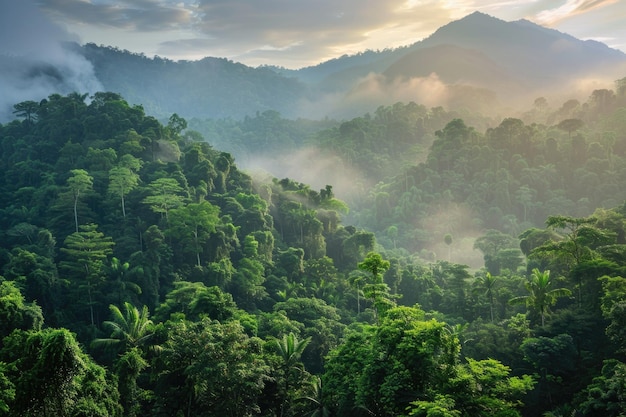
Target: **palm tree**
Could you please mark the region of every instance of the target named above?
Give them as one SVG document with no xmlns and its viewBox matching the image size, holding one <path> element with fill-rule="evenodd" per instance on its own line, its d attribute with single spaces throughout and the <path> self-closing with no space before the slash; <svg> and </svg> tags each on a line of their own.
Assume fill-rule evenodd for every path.
<svg viewBox="0 0 626 417">
<path fill-rule="evenodd" d="M 326 406 L 323 399 L 322 382 L 321 378 L 315 375 L 310 383 L 308 395 L 299 398 L 306 401 L 307 401 L 311 408 L 303 415 L 306 417 L 330 417 L 330 410 Z"/>
<path fill-rule="evenodd" d="M 545 316 L 549 311 L 549 307 L 555 304 L 558 298 L 571 295 L 571 290 L 564 288 L 558 288 L 550 289 L 555 282 L 551 279 L 549 270 L 542 272 L 536 268 L 532 270 L 530 281 L 524 284 L 530 295 L 516 297 L 508 301 L 512 304 L 524 304 L 535 309 L 540 313 L 541 319 L 541 326 L 545 326 Z"/>
<path fill-rule="evenodd" d="M 477 285 L 476 291 L 483 291 L 483 293 L 487 298 L 489 302 L 490 308 L 490 319 L 493 324 L 494 320 L 494 293 L 495 287 L 497 280 L 497 276 L 493 276 L 491 273 L 487 272 L 484 276 L 480 276 L 476 278 L 475 284 Z"/>
<path fill-rule="evenodd" d="M 116 348 L 121 352 L 115 363 L 116 372 L 120 383 L 120 399 L 125 411 L 125 415 L 132 417 L 138 416 L 139 411 L 138 398 L 141 390 L 137 384 L 137 380 L 142 371 L 149 365 L 143 357 L 145 353 L 143 349 L 147 347 L 155 350 L 161 348 L 151 344 L 154 333 L 152 320 L 150 320 L 148 307 L 144 305 L 140 311 L 129 302 L 124 302 L 124 314 L 115 304 L 109 307 L 113 317 L 113 321 L 106 321 L 102 324 L 111 330 L 110 338 L 96 339 L 92 341 L 92 347 Z"/>
<path fill-rule="evenodd" d="M 288 399 L 290 384 L 290 377 L 294 371 L 301 373 L 305 371 L 300 360 L 301 355 L 312 338 L 309 337 L 299 341 L 292 331 L 288 335 L 284 335 L 282 339 L 276 341 L 276 345 L 279 356 L 281 360 L 281 367 L 284 379 L 284 396 L 283 403 L 281 407 L 281 416 L 285 414 L 288 404 Z"/>
<path fill-rule="evenodd" d="M 132 295 L 137 295 L 141 294 L 141 287 L 125 278 L 125 274 L 129 271 L 131 265 L 127 262 L 123 262 L 112 256 L 109 267 L 109 275 L 111 279 L 110 284 L 110 291 L 111 299 L 117 298 L 118 303 L 122 303 L 124 299 L 128 299 L 132 297 Z"/>
<path fill-rule="evenodd" d="M 153 322 L 149 318 L 149 311 L 147 306 L 143 306 L 141 312 L 129 302 L 124 302 L 124 314 L 117 306 L 113 305 L 109 307 L 113 317 L 113 321 L 107 321 L 103 322 L 103 326 L 111 329 L 111 334 L 109 338 L 95 339 L 92 343 L 92 347 L 119 347 L 123 352 L 135 348 L 140 348 L 149 346 L 154 333 L 152 328 Z"/>
</svg>

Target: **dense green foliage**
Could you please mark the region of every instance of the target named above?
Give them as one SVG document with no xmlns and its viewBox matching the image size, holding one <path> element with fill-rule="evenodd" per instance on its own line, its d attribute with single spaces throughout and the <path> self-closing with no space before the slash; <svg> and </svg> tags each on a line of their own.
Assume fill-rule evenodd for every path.
<svg viewBox="0 0 626 417">
<path fill-rule="evenodd" d="M 530 113 L 480 133 L 469 121 L 487 125 L 486 119 L 401 103 L 340 124 L 284 121 L 277 113 L 263 113 L 241 122 L 241 126 L 259 124 L 269 149 L 278 149 L 296 136 L 292 146 L 317 146 L 320 152 L 332 152 L 378 183 L 347 205 L 330 184 L 318 191 L 291 179 L 256 180 L 240 170 L 231 154 L 215 149 L 175 113 L 165 125 L 115 94 L 51 96 L 42 101 L 15 104 L 16 119 L 0 127 L 0 415 L 15 416 L 324 416 L 450 416 L 623 415 L 626 289 L 626 194 L 619 184 L 626 168 L 625 94 L 595 91 L 587 104 L 567 103 L 559 110 Z M 237 130 L 237 122 L 206 122 L 222 138 Z M 485 261 L 471 266 L 460 262 L 471 251 L 480 250 Z M 251 126 L 243 137 L 256 137 Z"/>
</svg>

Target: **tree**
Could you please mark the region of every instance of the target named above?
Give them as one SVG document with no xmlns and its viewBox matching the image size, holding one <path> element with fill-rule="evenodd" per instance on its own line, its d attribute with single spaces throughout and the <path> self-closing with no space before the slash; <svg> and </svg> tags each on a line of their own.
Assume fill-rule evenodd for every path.
<svg viewBox="0 0 626 417">
<path fill-rule="evenodd" d="M 164 215 L 167 220 L 170 209 L 181 206 L 184 200 L 183 195 L 184 191 L 177 180 L 173 178 L 162 177 L 157 179 L 150 183 L 148 187 L 151 195 L 144 198 L 143 202 L 149 205 L 154 212 Z"/>
<path fill-rule="evenodd" d="M 533 337 L 525 339 L 519 347 L 525 360 L 533 366 L 533 370 L 539 377 L 537 389 L 539 397 L 538 406 L 541 410 L 532 410 L 534 415 L 542 415 L 545 410 L 563 402 L 562 396 L 567 395 L 563 382 L 576 380 L 580 376 L 575 365 L 577 358 L 577 350 L 572 337 L 568 334 L 559 334 L 553 337 Z"/>
<path fill-rule="evenodd" d="M 615 233 L 594 227 L 595 218 L 575 218 L 567 216 L 550 216 L 546 222 L 549 228 L 565 234 L 564 238 L 554 242 L 549 242 L 535 249 L 532 254 L 553 256 L 557 262 L 564 263 L 568 270 L 570 276 L 576 279 L 577 299 L 579 307 L 582 306 L 583 273 L 578 273 L 577 270 L 585 269 L 584 264 L 589 263 L 599 258 L 596 248 L 608 245 L 615 242 Z M 593 280 L 599 277 L 595 276 Z"/>
<path fill-rule="evenodd" d="M 364 285 L 363 289 L 364 297 L 370 299 L 374 306 L 377 323 L 388 309 L 395 305 L 389 293 L 389 287 L 383 281 L 384 272 L 390 267 L 390 262 L 382 259 L 381 255 L 374 252 L 370 252 L 363 261 L 358 264 L 358 269 L 371 273 L 370 282 Z"/>
<path fill-rule="evenodd" d="M 358 405 L 356 397 L 364 380 L 361 376 L 365 368 L 371 359 L 371 353 L 374 334 L 373 326 L 357 324 L 347 329 L 342 343 L 330 352 L 326 362 L 325 371 L 321 378 L 328 396 L 329 407 L 333 410 L 333 415 L 344 416 L 349 416 Z"/>
<path fill-rule="evenodd" d="M 468 313 L 467 303 L 468 287 L 468 280 L 472 277 L 467 270 L 469 266 L 460 264 L 456 264 L 443 261 L 439 261 L 430 267 L 434 278 L 440 287 L 444 289 L 443 296 L 443 304 L 439 308 L 442 312 L 455 314 L 458 317 L 467 317 Z"/>
<path fill-rule="evenodd" d="M 335 410 L 336 415 L 354 415 L 354 409 L 359 407 L 370 415 L 391 416 L 402 415 L 411 401 L 423 398 L 429 398 L 432 394 L 443 390 L 450 378 L 454 376 L 460 347 L 458 340 L 445 330 L 445 324 L 435 320 L 423 321 L 424 313 L 417 308 L 403 307 L 396 307 L 387 311 L 378 326 L 367 326 L 353 327 L 353 331 L 347 333 L 344 343 L 330 353 L 323 378 L 330 402 Z"/>
<path fill-rule="evenodd" d="M 479 249 L 483 254 L 485 266 L 492 275 L 499 275 L 501 271 L 503 261 L 500 255 L 502 251 L 515 248 L 518 246 L 518 240 L 497 230 L 490 229 L 485 232 L 484 235 L 476 239 L 474 243 L 474 249 Z"/>
<path fill-rule="evenodd" d="M 238 263 L 230 285 L 230 290 L 237 304 L 249 311 L 254 310 L 257 302 L 268 296 L 263 285 L 265 278 L 265 269 L 262 263 L 256 259 L 246 258 L 242 258 Z"/>
<path fill-rule="evenodd" d="M 413 417 L 462 417 L 462 414 L 460 410 L 456 409 L 456 404 L 453 398 L 447 395 L 437 394 L 432 401 L 424 400 L 414 401 L 410 404 L 408 416 Z"/>
<path fill-rule="evenodd" d="M 0 340 L 11 333 L 14 329 L 31 330 L 40 330 L 43 324 L 44 319 L 41 310 L 37 304 L 25 302 L 23 295 L 13 281 L 1 281 L 3 277 L 0 277 Z"/>
<path fill-rule="evenodd" d="M 17 247 L 11 251 L 8 263 L 5 266 L 5 278 L 16 283 L 27 300 L 36 300 L 38 304 L 46 314 L 50 314 L 60 305 L 59 292 L 62 288 L 62 281 L 58 278 L 57 265 L 49 252 L 55 251 L 54 240 L 48 231 L 41 231 L 38 236 L 40 245 L 29 245 L 33 252 Z M 46 256 L 41 255 L 42 251 Z"/>
<path fill-rule="evenodd" d="M 140 394 L 143 390 L 137 385 L 137 380 L 143 370 L 147 368 L 149 364 L 144 358 L 139 348 L 133 347 L 122 354 L 115 363 L 115 368 L 118 378 L 120 398 L 120 402 L 123 406 L 125 411 L 125 416 L 132 417 L 140 415 L 141 410 L 140 397 L 145 396 Z"/>
<path fill-rule="evenodd" d="M 302 340 L 298 340 L 294 333 L 290 332 L 289 334 L 283 336 L 282 340 L 277 340 L 275 343 L 280 360 L 280 368 L 283 380 L 283 398 L 280 415 L 285 416 L 290 405 L 289 395 L 292 388 L 292 383 L 298 383 L 302 378 L 304 372 L 304 368 L 300 360 L 301 355 L 311 339 L 310 337 Z"/>
<path fill-rule="evenodd" d="M 198 321 L 203 317 L 205 317 L 222 322 L 232 319 L 236 314 L 237 307 L 229 293 L 226 293 L 216 286 L 208 287 L 200 282 L 194 282 L 180 281 L 174 283 L 174 289 L 167 293 L 164 302 L 156 309 L 155 318 L 159 321 L 167 321 L 172 315 L 176 316 L 182 314 L 187 320 L 194 321 Z"/>
<path fill-rule="evenodd" d="M 367 278 L 364 272 L 359 270 L 351 272 L 348 277 L 348 281 L 350 286 L 354 287 L 356 295 L 357 303 L 357 314 L 360 315 L 361 313 L 361 298 L 363 294 L 362 288 Z"/>
<path fill-rule="evenodd" d="M 34 123 L 37 119 L 37 112 L 39 109 L 39 103 L 34 101 L 24 101 L 13 106 L 14 108 L 13 114 L 14 114 L 18 117 L 23 117 L 28 124 Z"/>
<path fill-rule="evenodd" d="M 476 278 L 475 283 L 477 291 L 482 291 L 487 298 L 489 303 L 490 309 L 490 320 L 493 324 L 494 320 L 494 299 L 497 280 L 497 276 L 493 276 L 491 273 L 487 272 L 483 275 L 480 275 Z"/>
<path fill-rule="evenodd" d="M 123 166 L 115 166 L 109 172 L 109 193 L 116 195 L 121 199 L 121 203 L 123 218 L 126 218 L 125 197 L 132 189 L 136 187 L 139 181 L 139 176 L 134 171 L 127 167 Z"/>
<path fill-rule="evenodd" d="M 121 305 L 123 302 L 136 299 L 142 292 L 142 288 L 136 283 L 131 281 L 129 271 L 131 270 L 129 262 L 121 262 L 117 257 L 112 257 L 107 269 L 109 279 L 106 286 L 107 298 L 112 303 Z"/>
<path fill-rule="evenodd" d="M 309 389 L 303 397 L 297 398 L 307 403 L 302 407 L 309 411 L 304 412 L 304 417 L 331 417 L 331 411 L 327 406 L 324 398 L 322 380 L 319 376 L 314 376 L 309 384 Z"/>
<path fill-rule="evenodd" d="M 85 303 L 82 291 L 87 293 L 87 304 L 89 308 L 91 325 L 95 326 L 94 307 L 96 302 L 95 298 L 100 296 L 100 291 L 105 281 L 104 267 L 105 261 L 112 253 L 113 242 L 111 238 L 106 236 L 101 232 L 97 231 L 97 225 L 93 224 L 80 226 L 81 231 L 73 233 L 65 239 L 61 252 L 66 255 L 66 259 L 60 262 L 60 267 L 68 272 L 74 284 L 72 288 L 73 292 L 77 292 L 74 299 L 79 300 L 78 304 Z"/>
<path fill-rule="evenodd" d="M 601 308 L 604 318 L 610 321 L 605 330 L 606 335 L 609 337 L 618 352 L 626 352 L 626 300 L 623 298 L 626 293 L 626 279 L 620 276 L 613 277 L 606 275 L 598 279 L 602 282 L 603 294 Z"/>
<path fill-rule="evenodd" d="M 66 329 L 57 329 L 49 328 L 39 331 L 16 331 L 3 340 L 3 346 L 0 352 L 0 360 L 10 363 L 10 377 L 15 386 L 15 398 L 10 404 L 10 416 L 105 416 L 118 417 L 122 415 L 118 402 L 117 387 L 111 378 L 106 378 L 104 369 L 95 364 L 81 349 L 73 334 Z"/>
<path fill-rule="evenodd" d="M 141 312 L 130 303 L 126 302 L 124 306 L 124 313 L 115 305 L 109 305 L 113 320 L 103 322 L 103 326 L 111 331 L 109 338 L 100 338 L 92 341 L 92 347 L 117 347 L 120 355 L 115 362 L 115 367 L 119 378 L 121 399 L 127 416 L 136 416 L 139 408 L 137 379 L 142 371 L 149 365 L 144 358 L 146 348 L 156 350 L 160 347 L 153 344 L 154 332 L 153 324 L 149 317 L 149 312 L 147 306 L 143 306 Z"/>
<path fill-rule="evenodd" d="M 554 305 L 559 298 L 566 297 L 571 295 L 571 290 L 564 288 L 553 288 L 555 281 L 551 278 L 549 269 L 542 272 L 535 267 L 532 271 L 530 279 L 525 285 L 529 295 L 512 298 L 509 302 L 512 304 L 524 304 L 531 308 L 535 309 L 539 313 L 541 320 L 541 327 L 545 326 L 545 317 L 549 310 L 550 306 Z"/>
<path fill-rule="evenodd" d="M 580 396 L 580 409 L 582 415 L 591 416 L 616 417 L 623 416 L 626 412 L 626 364 L 614 359 L 604 361 L 601 374 L 594 378 L 592 383 L 587 386 Z"/>
<path fill-rule="evenodd" d="M 311 336 L 311 340 L 304 353 L 302 360 L 308 370 L 312 372 L 322 372 L 324 368 L 325 358 L 330 350 L 339 343 L 339 338 L 342 333 L 344 326 L 341 322 L 340 310 L 320 299 L 307 297 L 291 298 L 283 302 L 276 303 L 273 308 L 276 313 L 283 312 L 293 323 L 301 323 L 300 333 L 305 337 Z M 288 330 L 280 330 L 279 334 L 284 334 Z"/>
<path fill-rule="evenodd" d="M 155 406 L 166 415 L 200 415 L 210 417 L 248 417 L 259 414 L 259 399 L 265 384 L 269 377 L 269 368 L 262 354 L 262 340 L 247 336 L 239 322 L 235 320 L 226 321 L 222 323 L 204 317 L 201 321 L 194 323 L 184 321 L 168 322 L 169 336 L 157 363 L 153 367 L 156 379 Z"/>
<path fill-rule="evenodd" d="M 557 128 L 558 128 L 567 132 L 569 136 L 570 140 L 571 138 L 571 133 L 580 129 L 584 126 L 584 122 L 582 120 L 578 119 L 565 119 L 558 123 Z"/>
<path fill-rule="evenodd" d="M 15 398 L 15 386 L 13 382 L 5 375 L 8 371 L 6 363 L 0 361 L 0 413 L 4 413 L 2 414 L 7 416 L 10 408 L 9 405 Z"/>
<path fill-rule="evenodd" d="M 511 369 L 496 360 L 490 359 L 478 361 L 467 357 L 467 363 L 459 365 L 455 377 L 451 379 L 450 386 L 446 390 L 446 394 L 453 398 L 456 410 L 462 410 L 462 415 L 475 417 L 502 416 L 521 416 L 518 409 L 521 405 L 519 400 L 529 391 L 533 388 L 534 384 L 533 378 L 528 375 L 509 377 Z"/>
<path fill-rule="evenodd" d="M 549 216 L 545 223 L 550 229 L 564 231 L 566 235 L 564 240 L 553 245 L 548 244 L 537 250 L 541 252 L 555 251 L 557 254 L 567 258 L 568 266 L 573 261 L 574 264 L 578 264 L 584 260 L 593 258 L 594 254 L 591 248 L 596 245 L 608 243 L 606 234 L 597 229 L 593 225 L 595 219 L 591 218 L 577 218 L 566 216 Z"/>
<path fill-rule="evenodd" d="M 79 229 L 77 207 L 79 199 L 82 193 L 84 193 L 92 189 L 93 183 L 93 178 L 89 175 L 87 171 L 80 169 L 75 169 L 70 171 L 72 175 L 67 179 L 67 184 L 73 197 L 73 208 L 75 224 L 75 231 L 78 233 Z"/>
<path fill-rule="evenodd" d="M 187 121 L 183 118 L 178 115 L 179 114 L 174 113 L 169 118 L 167 127 L 173 134 L 175 138 L 179 136 L 183 130 L 187 129 Z"/>
<path fill-rule="evenodd" d="M 171 210 L 169 218 L 169 230 L 171 235 L 179 239 L 184 246 L 184 251 L 190 251 L 196 254 L 196 264 L 199 268 L 201 264 L 200 254 L 202 250 L 201 242 L 209 238 L 210 234 L 216 232 L 216 226 L 219 222 L 219 208 L 206 201 L 198 203 L 191 203 L 185 206 L 177 208 Z"/>
<path fill-rule="evenodd" d="M 149 318 L 149 314 L 148 307 L 144 305 L 140 311 L 129 302 L 125 302 L 123 314 L 120 308 L 114 305 L 109 306 L 113 320 L 103 322 L 103 327 L 110 329 L 110 337 L 95 339 L 92 343 L 92 347 L 116 347 L 123 352 L 133 348 L 140 348 L 144 349 L 150 346 L 154 335 L 153 322 Z"/>
</svg>

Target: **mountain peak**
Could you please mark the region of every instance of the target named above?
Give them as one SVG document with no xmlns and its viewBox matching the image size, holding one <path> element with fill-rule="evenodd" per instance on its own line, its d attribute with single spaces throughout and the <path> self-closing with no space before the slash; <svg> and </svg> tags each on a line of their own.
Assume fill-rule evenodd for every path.
<svg viewBox="0 0 626 417">
<path fill-rule="evenodd" d="M 458 39 L 462 39 L 468 37 L 474 39 L 483 39 L 486 37 L 497 36 L 498 33 L 506 31 L 506 27 L 511 25 L 507 22 L 482 12 L 476 11 L 458 20 L 453 21 L 441 27 L 425 40 L 426 42 L 435 41 L 438 43 L 444 42 L 451 43 L 455 43 Z"/>
<path fill-rule="evenodd" d="M 483 19 L 487 19 L 500 20 L 500 19 L 480 11 L 474 11 L 474 12 L 468 15 L 461 19 L 458 19 L 461 21 L 467 19 L 476 19 L 478 18 Z"/>
</svg>

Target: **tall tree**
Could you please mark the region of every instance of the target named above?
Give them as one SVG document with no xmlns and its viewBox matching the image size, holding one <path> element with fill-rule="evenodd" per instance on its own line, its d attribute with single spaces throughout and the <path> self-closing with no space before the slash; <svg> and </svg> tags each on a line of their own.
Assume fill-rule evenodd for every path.
<svg viewBox="0 0 626 417">
<path fill-rule="evenodd" d="M 132 189 L 136 187 L 139 181 L 139 176 L 134 171 L 127 167 L 123 166 L 115 166 L 109 172 L 109 192 L 117 196 L 121 199 L 121 205 L 123 218 L 126 218 L 126 214 L 125 197 Z"/>
<path fill-rule="evenodd" d="M 203 250 L 202 243 L 208 239 L 211 233 L 215 232 L 216 226 L 219 222 L 219 208 L 206 201 L 202 201 L 199 203 L 192 203 L 182 207 L 176 208 L 171 210 L 169 218 L 169 230 L 171 235 L 179 239 L 184 246 L 184 251 L 188 251 L 196 254 L 196 263 L 199 268 L 201 264 L 200 254 Z"/>
<path fill-rule="evenodd" d="M 72 175 L 67 179 L 67 184 L 73 197 L 73 208 L 75 224 L 75 232 L 79 231 L 78 217 L 77 208 L 79 199 L 82 194 L 92 189 L 93 183 L 93 178 L 88 173 L 88 172 L 82 169 L 75 169 L 70 171 Z"/>
<path fill-rule="evenodd" d="M 172 178 L 163 177 L 155 180 L 148 185 L 150 195 L 144 198 L 143 202 L 149 205 L 154 212 L 164 215 L 167 220 L 170 209 L 182 206 L 183 205 L 184 199 L 184 190 L 176 179 Z"/>
<path fill-rule="evenodd" d="M 383 281 L 384 272 L 389 269 L 390 265 L 389 261 L 383 259 L 381 255 L 371 251 L 362 262 L 358 263 L 358 268 L 371 274 L 370 281 L 364 285 L 363 290 L 364 296 L 373 302 L 377 323 L 385 312 L 395 304 L 389 292 L 389 287 Z"/>
<path fill-rule="evenodd" d="M 560 122 L 557 124 L 557 128 L 558 128 L 567 132 L 570 139 L 571 139 L 571 134 L 576 131 L 580 129 L 584 126 L 584 122 L 582 120 L 573 118 L 575 119 L 565 119 Z"/>
<path fill-rule="evenodd" d="M 494 320 L 494 302 L 497 277 L 488 272 L 487 271 L 484 275 L 480 275 L 476 278 L 475 283 L 477 291 L 481 291 L 487 298 L 489 303 L 490 311 L 490 320 L 493 324 Z"/>
<path fill-rule="evenodd" d="M 13 113 L 18 117 L 24 118 L 29 125 L 37 120 L 37 112 L 39 109 L 39 103 L 35 101 L 26 101 L 13 105 L 14 109 Z"/>
<path fill-rule="evenodd" d="M 72 289 L 76 300 L 85 300 L 82 291 L 86 292 L 91 326 L 95 326 L 94 306 L 104 283 L 106 276 L 104 270 L 105 261 L 112 253 L 113 242 L 111 238 L 98 231 L 96 224 L 81 225 L 81 231 L 73 233 L 66 238 L 61 251 L 66 257 L 60 262 L 60 267 L 66 270 L 73 284 Z"/>
</svg>

